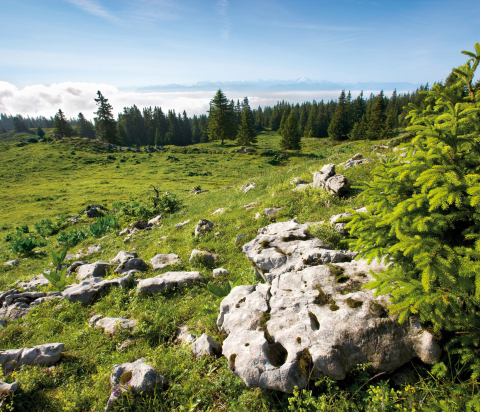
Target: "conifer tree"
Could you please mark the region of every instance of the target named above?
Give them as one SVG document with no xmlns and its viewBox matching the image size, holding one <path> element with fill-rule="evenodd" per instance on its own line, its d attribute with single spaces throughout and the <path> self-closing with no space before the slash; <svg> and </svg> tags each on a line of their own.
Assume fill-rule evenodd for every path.
<svg viewBox="0 0 480 412">
<path fill-rule="evenodd" d="M 338 100 L 335 112 L 328 128 L 328 134 L 331 139 L 336 140 L 343 140 L 348 138 L 349 128 L 349 121 L 347 103 L 344 89 L 341 94 Z"/>
<path fill-rule="evenodd" d="M 480 360 L 475 352 L 480 343 L 480 212 L 480 138 L 478 128 L 480 112 L 480 91 L 475 91 L 472 82 L 480 61 L 480 43 L 475 43 L 475 53 L 461 52 L 470 57 L 466 64 L 454 70 L 460 75 L 458 81 L 448 86 L 437 84 L 426 94 L 425 108 L 409 103 L 411 125 L 407 130 L 417 135 L 407 146 L 407 157 L 388 157 L 373 171 L 374 181 L 360 185 L 363 199 L 367 205 L 368 213 L 355 213 L 347 227 L 354 238 L 350 245 L 360 252 L 360 258 L 384 259 L 390 264 L 384 272 L 374 275 L 375 281 L 368 286 L 376 289 L 376 294 L 390 294 L 392 298 L 391 312 L 400 314 L 399 321 L 404 322 L 413 314 L 419 314 L 420 321 L 430 323 L 437 332 L 444 330 L 456 332 L 457 352 L 462 354 L 465 362 L 470 362 L 476 379 L 480 374 Z M 466 92 L 463 101 L 458 101 L 458 92 Z"/>
<path fill-rule="evenodd" d="M 385 108 L 385 100 L 384 95 L 382 90 L 378 96 L 374 99 L 368 119 L 368 126 L 367 135 L 368 139 L 372 140 L 376 140 L 380 139 L 385 138 L 385 123 L 386 119 Z"/>
<path fill-rule="evenodd" d="M 116 122 L 114 118 L 112 113 L 113 109 L 111 105 L 108 103 L 108 99 L 105 98 L 99 90 L 97 93 L 98 98 L 94 99 L 98 107 L 97 111 L 95 113 L 97 117 L 94 118 L 95 124 L 95 128 L 101 139 L 105 142 L 114 144 L 119 143 L 119 138 L 117 130 Z"/>
<path fill-rule="evenodd" d="M 237 135 L 237 143 L 240 145 L 249 145 L 257 143 L 256 132 L 253 116 L 249 105 L 248 98 L 245 97 L 242 106 L 242 114 L 241 123 Z"/>
<path fill-rule="evenodd" d="M 59 110 L 56 114 L 54 120 L 54 133 L 63 137 L 71 137 L 73 133 L 73 129 L 72 128 L 66 119 L 64 114 L 60 108 Z"/>
<path fill-rule="evenodd" d="M 208 134 L 211 140 L 221 140 L 221 144 L 223 145 L 225 140 L 233 140 L 235 137 L 235 126 L 233 108 L 231 104 L 223 93 L 220 88 L 210 103 L 208 130 Z"/>
<path fill-rule="evenodd" d="M 281 141 L 281 145 L 282 149 L 287 150 L 300 150 L 301 146 L 301 137 L 298 128 L 298 122 L 295 113 L 294 109 L 291 109 L 289 114 L 284 124 L 281 135 L 282 137 Z"/>
<path fill-rule="evenodd" d="M 36 132 L 37 136 L 42 139 L 45 135 L 45 133 L 41 127 L 39 126 L 38 125 Z M 0 128 L 0 135 L 1 133 L 1 126 Z"/>
<path fill-rule="evenodd" d="M 162 146 L 163 144 L 163 139 L 161 137 L 160 132 L 158 128 L 156 128 L 155 137 L 154 145 L 157 146 Z"/>
<path fill-rule="evenodd" d="M 366 115 L 364 114 L 360 120 L 354 124 L 354 126 L 350 134 L 349 133 L 349 138 L 352 140 L 365 140 L 366 138 L 366 134 L 367 124 Z"/>
<path fill-rule="evenodd" d="M 86 119 L 82 113 L 79 113 L 76 127 L 78 136 L 80 137 L 84 137 L 90 139 L 94 139 L 95 137 L 95 129 L 92 123 Z"/>
<path fill-rule="evenodd" d="M 0 122 L 0 134 L 6 133 L 6 131 L 3 125 L 4 124 Z"/>
</svg>

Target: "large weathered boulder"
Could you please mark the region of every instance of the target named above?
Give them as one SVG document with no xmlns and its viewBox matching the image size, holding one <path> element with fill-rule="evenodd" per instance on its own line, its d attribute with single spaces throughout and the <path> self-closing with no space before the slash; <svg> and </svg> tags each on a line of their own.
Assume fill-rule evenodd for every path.
<svg viewBox="0 0 480 412">
<path fill-rule="evenodd" d="M 113 335 L 120 330 L 130 330 L 135 328 L 136 324 L 134 320 L 123 318 L 104 317 L 100 315 L 95 315 L 90 319 L 89 326 L 92 327 L 99 327 L 103 329 L 105 333 Z"/>
<path fill-rule="evenodd" d="M 204 333 L 202 336 L 195 340 L 192 344 L 192 353 L 199 358 L 206 356 L 216 356 L 221 355 L 222 351 L 222 347 L 208 334 Z"/>
<path fill-rule="evenodd" d="M 328 164 L 323 166 L 321 170 L 319 172 L 315 172 L 313 178 L 313 187 L 324 188 L 327 181 L 327 180 L 335 175 L 335 164 L 331 163 L 333 164 Z"/>
<path fill-rule="evenodd" d="M 64 343 L 53 343 L 51 344 L 44 344 L 25 348 L 0 351 L 0 365 L 2 366 L 4 374 L 7 374 L 15 369 L 19 369 L 22 365 L 46 365 L 55 363 L 60 359 L 62 351 L 64 347 Z"/>
<path fill-rule="evenodd" d="M 122 264 L 126 262 L 126 261 L 130 259 L 137 258 L 138 256 L 136 252 L 131 252 L 125 251 L 121 250 L 123 251 L 118 252 L 116 256 L 112 259 L 110 261 L 111 264 Z"/>
<path fill-rule="evenodd" d="M 75 261 L 70 265 L 69 265 L 66 272 L 66 276 L 69 277 L 72 273 L 77 271 L 79 267 L 85 265 L 90 264 L 90 262 L 88 261 Z"/>
<path fill-rule="evenodd" d="M 123 277 L 109 280 L 104 280 L 101 278 L 88 278 L 82 281 L 78 284 L 70 285 L 62 292 L 62 296 L 72 302 L 79 302 L 86 306 L 103 293 L 114 287 L 126 287 L 133 284 L 133 278 L 131 273 L 129 273 Z"/>
<path fill-rule="evenodd" d="M 332 194 L 336 196 L 343 196 L 349 193 L 350 186 L 347 178 L 343 175 L 338 175 L 338 174 L 328 179 L 326 183 L 325 188 L 327 190 Z"/>
<path fill-rule="evenodd" d="M 141 272 L 145 271 L 149 268 L 147 264 L 143 259 L 139 258 L 134 258 L 126 260 L 123 264 L 122 262 L 115 270 L 114 273 L 119 274 L 125 273 L 133 270 Z"/>
<path fill-rule="evenodd" d="M 180 263 L 180 260 L 178 255 L 172 253 L 170 254 L 159 254 L 150 259 L 150 262 L 152 266 L 155 271 L 160 270 L 166 267 L 171 265 Z"/>
<path fill-rule="evenodd" d="M 163 293 L 167 292 L 173 288 L 181 286 L 185 284 L 188 285 L 204 281 L 204 279 L 199 272 L 167 272 L 152 278 L 140 279 L 137 286 L 137 294 L 146 294 Z"/>
<path fill-rule="evenodd" d="M 122 394 L 129 389 L 135 393 L 142 393 L 150 391 L 160 385 L 163 389 L 167 384 L 167 379 L 151 366 L 147 364 L 143 358 L 131 363 L 118 364 L 113 366 L 110 380 L 112 387 L 112 391 L 107 403 L 106 412 L 107 412 L 113 407 L 113 402 L 121 398 Z"/>
<path fill-rule="evenodd" d="M 332 250 L 330 246 L 323 241 L 311 235 L 306 224 L 300 224 L 294 220 L 287 222 L 275 223 L 263 228 L 259 229 L 257 237 L 243 246 L 243 251 L 248 259 L 253 263 L 257 275 L 269 282 L 282 273 L 293 270 L 300 270 L 306 267 L 326 263 L 333 263 L 351 261 L 357 254 L 356 252 Z"/>
<path fill-rule="evenodd" d="M 219 255 L 217 254 L 213 254 L 209 252 L 200 250 L 194 249 L 191 254 L 189 261 L 191 262 L 197 259 L 208 265 L 212 265 L 213 264 L 219 259 Z"/>
<path fill-rule="evenodd" d="M 370 269 L 378 273 L 386 268 L 383 264 L 375 263 L 368 265 L 366 261 L 350 261 L 355 255 L 344 252 L 341 262 L 324 264 L 322 248 L 319 239 L 311 238 L 304 226 L 293 221 L 270 225 L 260 230 L 256 239 L 245 246 L 244 251 L 252 262 L 259 249 L 263 255 L 262 243 L 270 249 L 282 247 L 276 259 L 266 257 L 260 261 L 264 268 L 267 284 L 238 286 L 222 301 L 217 322 L 221 332 L 228 335 L 223 344 L 223 353 L 229 361 L 230 370 L 238 376 L 250 387 L 260 387 L 292 393 L 294 386 L 306 387 L 309 379 L 317 379 L 324 375 L 337 380 L 344 379 L 347 373 L 360 364 L 371 362 L 376 371 L 391 372 L 416 356 L 429 365 L 438 362 L 441 350 L 430 333 L 423 330 L 418 320 L 414 318 L 403 324 L 399 324 L 397 317 L 390 317 L 386 308 L 389 303 L 389 296 L 374 297 L 374 290 L 361 288 L 373 279 L 370 274 Z"/>
<path fill-rule="evenodd" d="M 195 236 L 197 236 L 204 233 L 210 232 L 213 227 L 214 227 L 214 223 L 208 220 L 204 219 L 200 219 L 195 230 Z"/>
<path fill-rule="evenodd" d="M 111 265 L 107 263 L 102 261 L 98 261 L 90 264 L 81 265 L 77 270 L 77 281 L 81 281 L 87 278 L 96 277 L 106 277 L 107 271 L 110 266 Z"/>
</svg>

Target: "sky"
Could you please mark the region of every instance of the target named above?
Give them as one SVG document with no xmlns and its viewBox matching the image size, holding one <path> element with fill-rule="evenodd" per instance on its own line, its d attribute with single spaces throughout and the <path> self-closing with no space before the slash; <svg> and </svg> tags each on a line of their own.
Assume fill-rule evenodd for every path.
<svg viewBox="0 0 480 412">
<path fill-rule="evenodd" d="M 231 81 L 282 80 L 304 78 L 345 83 L 368 82 L 407 82 L 416 85 L 445 79 L 453 67 L 466 62 L 460 50 L 473 50 L 474 43 L 480 40 L 480 2 L 476 0 L 451 1 L 437 0 L 317 0 L 313 1 L 291 0 L 177 0 L 0 0 L 0 112 L 27 115 L 53 115 L 60 107 L 69 116 L 76 116 L 80 110 L 89 118 L 95 109 L 93 99 L 97 90 L 101 90 L 119 113 L 125 105 L 160 105 L 165 109 L 187 110 L 188 115 L 204 113 L 215 90 L 141 93 L 138 88 L 176 83 L 186 85 L 202 81 L 222 82 Z M 292 102 L 336 98 L 340 92 L 289 92 L 284 97 L 272 92 L 252 90 L 249 97 L 257 104 L 272 104 L 284 98 Z M 242 93 L 225 91 L 228 98 L 243 98 Z"/>
</svg>

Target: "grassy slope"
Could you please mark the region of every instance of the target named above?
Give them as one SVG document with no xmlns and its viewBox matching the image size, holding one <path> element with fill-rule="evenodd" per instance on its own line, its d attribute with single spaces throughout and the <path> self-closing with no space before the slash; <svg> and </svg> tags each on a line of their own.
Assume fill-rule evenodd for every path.
<svg viewBox="0 0 480 412">
<path fill-rule="evenodd" d="M 177 253 L 182 261 L 177 267 L 163 270 L 199 270 L 208 282 L 212 282 L 212 268 L 189 263 L 188 259 L 192 248 L 201 248 L 219 253 L 221 258 L 216 266 L 230 270 L 229 281 L 241 277 L 244 284 L 257 283 L 252 268 L 234 241 L 237 234 L 247 233 L 241 244 L 253 239 L 257 229 L 270 223 L 264 216 L 257 221 L 252 217 L 264 207 L 284 206 L 276 220 L 285 220 L 295 217 L 301 222 L 324 220 L 348 207 L 363 205 L 356 196 L 341 200 L 335 199 L 320 190 L 293 193 L 289 184 L 291 178 L 299 176 L 311 182 L 311 172 L 318 170 L 327 162 L 340 163 L 359 151 L 375 160 L 370 164 L 344 172 L 353 184 L 368 178 L 377 157 L 364 142 L 346 143 L 332 148 L 315 139 L 305 139 L 303 150 L 281 165 L 274 166 L 268 163 L 271 157 L 231 153 L 232 148 L 213 143 L 196 146 L 225 154 L 139 153 L 136 159 L 133 153 L 114 153 L 116 160 L 106 161 L 107 153 L 80 139 L 49 144 L 33 144 L 23 147 L 3 146 L 0 173 L 3 196 L 0 200 L 1 219 L 0 252 L 5 259 L 13 257 L 2 238 L 16 226 L 26 223 L 30 226 L 44 217 L 53 218 L 63 212 L 74 213 L 90 203 L 111 204 L 119 200 L 128 200 L 129 194 L 144 199 L 151 191 L 151 184 L 179 195 L 183 202 L 183 209 L 163 219 L 163 228 L 138 234 L 130 244 L 124 245 L 122 238 L 112 234 L 101 240 L 90 238 L 71 250 L 97 243 L 102 244 L 103 252 L 89 257 L 90 261 L 112 259 L 119 250 L 136 250 L 146 262 L 157 253 Z M 126 397 L 117 405 L 118 410 L 205 411 L 278 411 L 287 409 L 289 395 L 249 388 L 229 372 L 225 358 L 195 360 L 186 348 L 173 344 L 175 328 L 185 324 L 198 335 L 205 331 L 222 340 L 216 327 L 217 308 L 215 298 L 202 285 L 148 298 L 135 296 L 134 290 L 115 290 L 93 305 L 86 308 L 66 302 L 40 305 L 25 319 L 10 323 L 0 334 L 0 348 L 15 348 L 56 341 L 66 343 L 66 356 L 54 370 L 40 367 L 25 368 L 7 379 L 18 379 L 22 388 L 15 398 L 16 411 L 46 410 L 59 411 L 102 410 L 109 394 L 108 376 L 112 365 L 146 356 L 171 383 L 168 391 L 143 397 Z M 129 336 L 127 332 L 111 338 L 86 326 L 92 313 L 136 318 L 138 325 L 131 337 L 137 340 L 135 345 L 124 352 L 117 352 L 115 347 Z M 0 291 L 19 278 L 27 280 L 49 266 L 49 254 L 58 244 L 50 238 L 42 253 L 26 258 L 15 268 L 0 267 Z M 199 218 L 210 218 L 216 225 L 212 233 L 196 238 L 191 235 Z M 258 149 L 278 148 L 279 136 L 268 131 L 260 136 Z M 258 187 L 246 194 L 238 189 L 243 183 L 254 180 Z M 194 184 L 210 191 L 194 196 L 188 192 Z M 191 224 L 176 232 L 174 224 L 191 218 Z M 255 201 L 259 203 L 258 209 L 246 211 L 242 206 Z M 211 176 L 187 176 L 191 171 L 210 172 Z M 339 405 L 338 395 L 347 392 L 333 392 L 329 399 Z M 224 214 L 211 216 L 212 212 L 221 207 L 227 208 Z M 166 162 L 167 154 L 179 158 L 178 162 Z M 357 403 L 366 393 L 361 392 L 352 402 Z M 77 228 L 89 225 L 85 217 Z M 213 282 L 223 285 L 227 278 L 217 279 Z M 165 242 L 158 242 L 162 236 L 169 236 Z M 331 207 L 325 207 L 326 200 L 331 200 Z M 150 271 L 141 277 L 154 276 Z M 356 384 L 352 380 L 341 385 Z"/>
</svg>

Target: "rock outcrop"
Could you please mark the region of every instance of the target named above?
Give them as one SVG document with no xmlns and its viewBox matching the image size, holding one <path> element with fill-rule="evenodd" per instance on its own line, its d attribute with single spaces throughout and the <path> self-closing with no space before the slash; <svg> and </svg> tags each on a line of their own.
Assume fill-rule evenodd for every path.
<svg viewBox="0 0 480 412">
<path fill-rule="evenodd" d="M 168 266 L 180 263 L 180 260 L 178 255 L 172 253 L 170 254 L 159 254 L 150 259 L 150 262 L 152 266 L 155 271 L 160 270 Z"/>
<path fill-rule="evenodd" d="M 14 370 L 19 368 L 24 365 L 47 365 L 56 363 L 60 358 L 64 347 L 64 343 L 53 343 L 49 344 L 45 344 L 19 349 L 6 350 L 0 351 L 0 364 L 2 367 L 5 375 Z"/>
<path fill-rule="evenodd" d="M 214 223 L 206 219 L 200 219 L 195 230 L 195 236 L 206 233 L 212 231 L 210 230 L 214 227 Z"/>
<path fill-rule="evenodd" d="M 110 264 L 102 261 L 98 261 L 91 264 L 80 265 L 77 270 L 77 281 L 81 281 L 87 278 L 96 277 L 105 277 L 107 273 L 108 268 L 110 268 Z"/>
<path fill-rule="evenodd" d="M 342 196 L 348 193 L 350 187 L 348 181 L 345 176 L 341 175 L 335 174 L 335 164 L 328 164 L 324 165 L 320 171 L 314 173 L 313 182 L 313 187 L 321 188 L 327 190 L 331 193 L 336 196 Z"/>
<path fill-rule="evenodd" d="M 103 329 L 105 333 L 113 335 L 120 330 L 130 330 L 135 328 L 136 324 L 134 320 L 123 318 L 104 317 L 100 315 L 95 315 L 90 319 L 89 324 L 90 327 L 98 327 Z"/>
<path fill-rule="evenodd" d="M 214 264 L 219 258 L 219 254 L 213 254 L 209 252 L 200 250 L 194 249 L 191 254 L 189 261 L 191 262 L 197 259 L 201 260 L 204 264 L 210 265 Z"/>
<path fill-rule="evenodd" d="M 249 386 L 292 392 L 294 387 L 305 388 L 310 380 L 325 376 L 341 381 L 356 365 L 370 362 L 377 372 L 391 372 L 416 357 L 429 364 L 437 363 L 440 356 L 440 348 L 430 333 L 422 329 L 418 319 L 412 318 L 404 324 L 399 324 L 396 317 L 390 317 L 387 312 L 388 296 L 374 297 L 374 290 L 360 288 L 373 279 L 368 271 L 380 272 L 386 267 L 378 263 L 367 265 L 366 261 L 351 261 L 355 253 L 329 250 L 321 240 L 311 236 L 305 226 L 293 221 L 273 224 L 259 230 L 257 238 L 244 246 L 244 252 L 265 277 L 267 284 L 238 286 L 222 301 L 217 322 L 221 332 L 228 335 L 223 344 L 223 353 L 229 361 L 229 368 Z"/>
<path fill-rule="evenodd" d="M 137 294 L 146 294 L 165 293 L 174 288 L 179 286 L 192 284 L 205 281 L 199 272 L 168 272 L 152 278 L 140 279 L 137 286 Z"/>
</svg>

